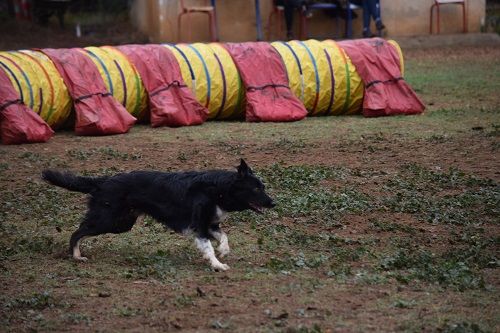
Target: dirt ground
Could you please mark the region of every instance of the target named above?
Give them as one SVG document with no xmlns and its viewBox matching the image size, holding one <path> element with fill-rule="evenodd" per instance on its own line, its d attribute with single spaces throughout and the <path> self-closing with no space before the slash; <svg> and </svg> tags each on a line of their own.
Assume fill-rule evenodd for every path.
<svg viewBox="0 0 500 333">
<path fill-rule="evenodd" d="M 77 137 L 71 132 L 58 132 L 49 143 L 17 146 L 0 146 L 0 331 L 199 332 L 393 332 L 494 332 L 500 329 L 498 310 L 500 278 L 499 261 L 500 142 L 499 137 L 500 47 L 407 50 L 407 79 L 427 105 L 427 112 L 421 116 L 368 119 L 360 117 L 311 118 L 297 123 L 251 124 L 240 122 L 210 122 L 198 127 L 171 129 L 138 125 L 125 135 L 101 137 Z M 38 176 L 44 168 L 66 169 L 89 175 L 111 174 L 139 169 L 174 170 L 233 168 L 242 156 L 266 183 L 279 206 L 259 217 L 252 213 L 233 214 L 225 226 L 233 252 L 223 261 L 232 267 L 228 272 L 213 272 L 195 250 L 192 240 L 164 230 L 149 218 L 125 235 L 107 235 L 87 240 L 81 248 L 90 261 L 78 264 L 67 256 L 67 240 L 85 211 L 85 196 L 44 185 Z"/>
</svg>

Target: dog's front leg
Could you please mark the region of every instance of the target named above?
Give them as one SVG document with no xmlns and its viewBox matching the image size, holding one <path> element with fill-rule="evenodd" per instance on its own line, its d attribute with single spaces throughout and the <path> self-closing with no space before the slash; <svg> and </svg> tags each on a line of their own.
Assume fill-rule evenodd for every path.
<svg viewBox="0 0 500 333">
<path fill-rule="evenodd" d="M 220 257 L 224 257 L 230 253 L 230 247 L 229 247 L 227 234 L 223 231 L 217 226 L 218 227 L 213 227 L 209 229 L 209 231 L 212 237 L 213 237 L 218 241 L 219 245 L 217 249 L 220 255 Z"/>
<path fill-rule="evenodd" d="M 209 239 L 205 238 L 196 237 L 195 240 L 196 245 L 198 249 L 202 252 L 204 258 L 208 259 L 213 269 L 218 270 L 225 271 L 229 269 L 229 265 L 221 263 L 217 258 L 216 258 L 214 249 Z"/>
<path fill-rule="evenodd" d="M 193 205 L 193 209 L 191 225 L 196 229 L 198 234 L 195 239 L 196 246 L 202 253 L 204 258 L 210 261 L 211 266 L 216 270 L 224 271 L 229 269 L 228 265 L 222 263 L 216 258 L 214 249 L 209 239 L 210 235 L 210 224 L 213 217 L 213 209 L 214 207 L 210 199 L 203 194 L 196 196 L 192 199 L 195 204 Z"/>
</svg>

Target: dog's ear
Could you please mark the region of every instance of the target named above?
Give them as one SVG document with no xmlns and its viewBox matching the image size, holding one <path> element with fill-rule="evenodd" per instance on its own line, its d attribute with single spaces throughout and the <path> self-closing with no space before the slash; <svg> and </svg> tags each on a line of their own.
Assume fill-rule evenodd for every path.
<svg viewBox="0 0 500 333">
<path fill-rule="evenodd" d="M 237 168 L 238 174 L 240 177 L 244 177 L 248 175 L 253 174 L 252 170 L 250 168 L 242 158 L 240 161 L 240 164 Z"/>
</svg>

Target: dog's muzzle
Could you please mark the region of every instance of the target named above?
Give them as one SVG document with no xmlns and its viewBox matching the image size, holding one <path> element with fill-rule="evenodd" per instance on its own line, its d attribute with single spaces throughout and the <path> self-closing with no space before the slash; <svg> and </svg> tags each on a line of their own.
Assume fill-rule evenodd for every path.
<svg viewBox="0 0 500 333">
<path fill-rule="evenodd" d="M 272 208 L 276 206 L 276 204 L 272 200 L 262 205 L 255 203 L 249 203 L 250 208 L 254 211 L 260 214 L 262 214 L 264 210 L 264 208 Z"/>
</svg>

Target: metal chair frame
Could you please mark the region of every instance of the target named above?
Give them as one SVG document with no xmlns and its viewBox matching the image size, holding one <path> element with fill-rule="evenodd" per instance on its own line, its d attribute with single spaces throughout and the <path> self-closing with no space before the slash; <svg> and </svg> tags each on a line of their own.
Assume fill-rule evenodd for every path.
<svg viewBox="0 0 500 333">
<path fill-rule="evenodd" d="M 207 14 L 209 19 L 210 37 L 212 42 L 218 41 L 218 37 L 216 23 L 216 15 L 214 6 L 186 6 L 184 0 L 180 0 L 181 11 L 178 15 L 177 23 L 177 39 L 179 43 L 181 40 L 181 35 L 182 31 L 181 28 L 182 22 L 182 18 L 185 14 L 188 21 L 187 27 L 188 35 L 188 40 L 191 41 L 191 22 L 190 18 L 191 14 L 198 13 Z"/>
<path fill-rule="evenodd" d="M 467 22 L 466 5 L 466 1 L 464 0 L 434 0 L 434 4 L 431 6 L 430 11 L 430 34 L 433 34 L 433 14 L 434 8 L 436 8 L 437 18 L 437 34 L 441 33 L 440 32 L 440 6 L 445 5 L 460 5 L 462 6 L 463 18 L 463 33 L 467 33 Z"/>
</svg>

